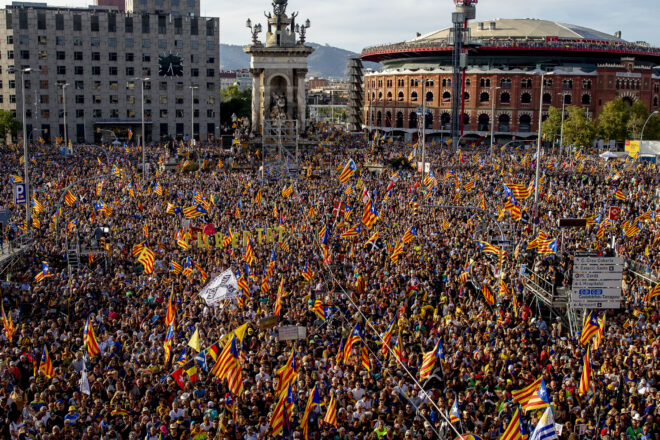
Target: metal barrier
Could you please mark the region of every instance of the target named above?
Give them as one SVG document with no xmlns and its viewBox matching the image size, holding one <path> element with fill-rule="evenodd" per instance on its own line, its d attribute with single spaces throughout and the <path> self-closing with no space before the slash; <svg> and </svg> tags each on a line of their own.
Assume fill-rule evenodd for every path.
<svg viewBox="0 0 660 440">
<path fill-rule="evenodd" d="M 625 265 L 626 269 L 638 277 L 648 282 L 656 283 L 660 281 L 660 274 L 654 271 L 650 268 L 642 263 L 641 262 L 629 259 L 625 259 Z"/>
<path fill-rule="evenodd" d="M 32 245 L 34 241 L 34 236 L 32 232 L 28 232 L 19 236 L 8 242 L 2 244 L 0 251 L 0 263 L 10 259 L 19 254 L 29 249 Z"/>
</svg>

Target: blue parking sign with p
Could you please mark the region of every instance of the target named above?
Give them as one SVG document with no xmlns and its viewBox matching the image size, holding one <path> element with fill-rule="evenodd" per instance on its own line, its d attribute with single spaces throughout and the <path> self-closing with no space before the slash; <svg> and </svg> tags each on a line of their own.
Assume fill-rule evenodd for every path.
<svg viewBox="0 0 660 440">
<path fill-rule="evenodd" d="M 25 204 L 26 202 L 27 196 L 26 191 L 26 187 L 24 183 L 15 184 L 14 192 L 15 194 L 15 204 L 19 205 L 21 204 Z"/>
</svg>

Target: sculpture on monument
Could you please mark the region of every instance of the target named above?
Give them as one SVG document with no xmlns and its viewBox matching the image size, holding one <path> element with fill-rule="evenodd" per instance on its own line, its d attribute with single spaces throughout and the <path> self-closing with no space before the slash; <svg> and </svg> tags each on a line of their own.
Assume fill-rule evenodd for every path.
<svg viewBox="0 0 660 440">
<path fill-rule="evenodd" d="M 281 93 L 275 92 L 271 96 L 270 114 L 269 112 L 270 119 L 287 119 L 287 104 L 285 95 Z"/>
</svg>

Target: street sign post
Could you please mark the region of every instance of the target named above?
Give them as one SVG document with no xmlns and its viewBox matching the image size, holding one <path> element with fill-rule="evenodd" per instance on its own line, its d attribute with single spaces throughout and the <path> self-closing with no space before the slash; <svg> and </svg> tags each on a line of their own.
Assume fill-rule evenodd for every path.
<svg viewBox="0 0 660 440">
<path fill-rule="evenodd" d="M 583 254 L 574 256 L 574 271 L 571 295 L 571 306 L 575 308 L 601 309 L 620 308 L 622 297 L 622 277 L 624 262 L 624 258 L 588 256 Z"/>
<path fill-rule="evenodd" d="M 15 199 L 14 201 L 16 205 L 22 205 L 26 203 L 27 197 L 26 191 L 26 187 L 24 183 L 17 183 L 14 187 L 14 193 Z"/>
</svg>

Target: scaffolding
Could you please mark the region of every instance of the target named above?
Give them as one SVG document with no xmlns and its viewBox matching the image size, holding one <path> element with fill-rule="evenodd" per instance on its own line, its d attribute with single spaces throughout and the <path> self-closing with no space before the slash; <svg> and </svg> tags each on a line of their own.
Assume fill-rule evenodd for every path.
<svg viewBox="0 0 660 440">
<path fill-rule="evenodd" d="M 263 125 L 262 146 L 262 178 L 264 174 L 271 178 L 277 179 L 297 173 L 299 170 L 298 160 L 299 156 L 299 145 L 298 120 L 272 119 L 274 120 L 265 120 Z"/>
<path fill-rule="evenodd" d="M 353 132 L 362 130 L 363 120 L 362 114 L 363 106 L 363 67 L 361 59 L 358 57 L 350 57 L 348 64 L 349 93 L 348 96 L 348 130 Z"/>
</svg>

